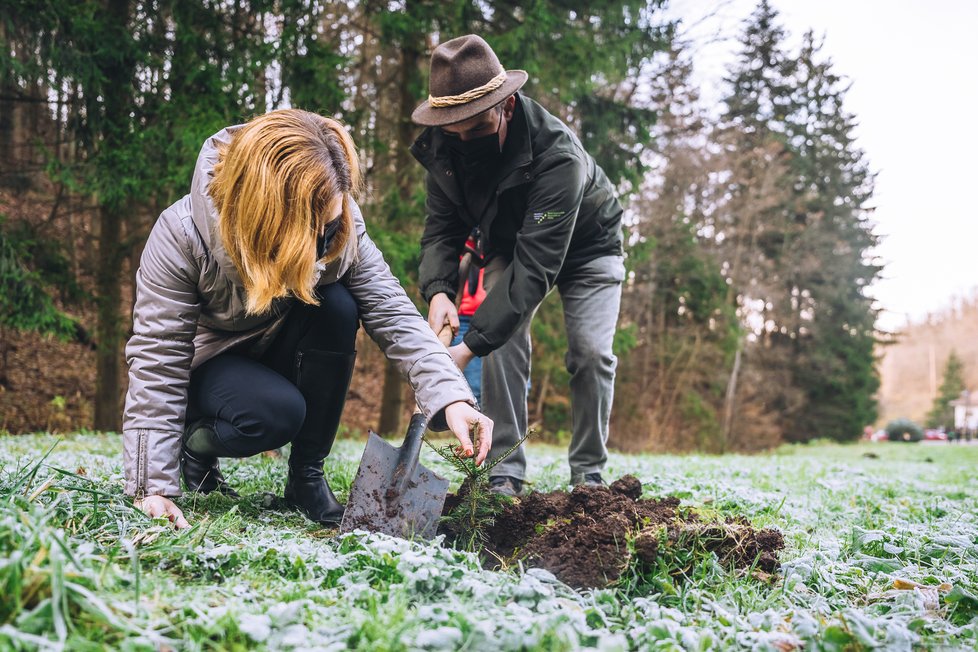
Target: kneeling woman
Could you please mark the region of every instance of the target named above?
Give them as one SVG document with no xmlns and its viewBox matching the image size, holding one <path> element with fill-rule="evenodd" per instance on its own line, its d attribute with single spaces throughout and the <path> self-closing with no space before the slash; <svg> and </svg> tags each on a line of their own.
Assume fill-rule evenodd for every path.
<svg viewBox="0 0 978 652">
<path fill-rule="evenodd" d="M 127 346 L 129 385 L 124 422 L 125 490 L 148 515 L 169 517 L 179 528 L 188 523 L 171 498 L 181 495 L 180 475 L 190 491 L 234 493 L 220 473 L 219 457 L 246 457 L 291 443 L 285 498 L 316 523 L 336 524 L 344 512 L 323 476 L 323 464 L 335 437 L 354 365 L 358 323 L 407 376 L 433 429 L 452 430 L 465 454 L 484 460 L 491 443 L 492 422 L 478 412 L 466 381 L 397 281 L 368 235 L 354 197 L 361 182 L 354 142 L 338 122 L 304 111 L 282 109 L 220 132 L 203 144 L 189 194 L 163 212 L 146 243 L 137 276 L 133 334 Z M 473 425 L 481 429 L 480 449 L 475 452 L 468 432 Z"/>
</svg>

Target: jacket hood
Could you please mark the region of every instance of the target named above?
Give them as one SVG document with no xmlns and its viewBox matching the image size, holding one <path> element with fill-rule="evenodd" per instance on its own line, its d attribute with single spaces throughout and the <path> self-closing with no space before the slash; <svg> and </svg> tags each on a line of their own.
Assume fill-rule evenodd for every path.
<svg viewBox="0 0 978 652">
<path fill-rule="evenodd" d="M 198 156 L 190 189 L 190 200 L 193 223 L 217 264 L 225 275 L 237 286 L 242 286 L 243 282 L 236 267 L 225 248 L 219 230 L 219 216 L 215 205 L 209 193 L 209 187 L 219 156 L 220 148 L 230 144 L 233 134 L 246 125 L 240 124 L 227 127 L 214 134 L 205 141 Z M 347 249 L 339 257 L 328 264 L 316 263 L 316 284 L 335 282 L 348 270 L 356 258 L 358 238 L 364 233 L 363 219 L 358 206 L 353 202 L 353 212 L 356 237 L 349 238 Z"/>
<path fill-rule="evenodd" d="M 225 248 L 219 232 L 219 219 L 217 210 L 208 190 L 219 155 L 219 148 L 229 144 L 233 134 L 245 125 L 234 125 L 221 130 L 207 139 L 204 143 L 198 156 L 193 176 L 190 193 L 192 220 L 202 239 L 224 274 L 238 285 L 242 284 L 240 276 Z"/>
</svg>

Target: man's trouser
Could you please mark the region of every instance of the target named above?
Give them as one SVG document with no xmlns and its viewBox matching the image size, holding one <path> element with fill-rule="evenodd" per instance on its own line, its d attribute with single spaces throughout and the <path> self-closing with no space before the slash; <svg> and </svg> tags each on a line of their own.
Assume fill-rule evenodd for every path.
<svg viewBox="0 0 978 652">
<path fill-rule="evenodd" d="M 570 383 L 573 419 L 573 432 L 569 452 L 571 474 L 600 472 L 607 460 L 607 442 L 617 360 L 611 350 L 620 307 L 621 287 L 625 274 L 623 257 L 608 256 L 562 271 L 556 282 L 562 300 L 568 344 L 565 363 L 571 378 Z M 533 313 L 525 318 L 508 342 L 484 358 L 482 382 L 482 403 L 485 414 L 494 420 L 493 443 L 490 458 L 494 459 L 509 450 L 526 432 L 528 425 L 526 388 L 530 373 L 531 350 L 530 329 Z M 521 447 L 492 470 L 492 476 L 504 475 L 524 479 L 526 463 L 525 450 Z M 485 270 L 484 282 L 487 292 L 491 290 L 493 282 L 508 265 L 508 260 L 498 257 L 491 260 Z"/>
</svg>

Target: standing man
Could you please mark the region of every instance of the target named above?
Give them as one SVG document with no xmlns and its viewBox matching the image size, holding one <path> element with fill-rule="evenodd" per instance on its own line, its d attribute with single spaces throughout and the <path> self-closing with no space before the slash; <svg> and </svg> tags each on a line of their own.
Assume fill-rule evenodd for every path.
<svg viewBox="0 0 978 652">
<path fill-rule="evenodd" d="M 624 276 L 621 209 L 609 179 L 566 125 L 519 91 L 528 78 L 524 70 L 505 70 L 488 44 L 477 35 L 468 35 L 442 43 L 432 52 L 428 100 L 413 112 L 413 122 L 427 127 L 411 149 L 414 156 L 426 168 L 427 218 L 421 244 L 420 289 L 429 306 L 429 323 L 436 331 L 446 323 L 459 328 L 454 300 L 458 284 L 458 260 L 471 229 L 480 227 L 487 261 L 483 280 L 487 293 L 461 343 L 449 348 L 453 358 L 462 370 L 476 356 L 485 357 L 483 371 L 484 409 L 495 424 L 491 457 L 498 457 L 515 444 L 527 430 L 526 388 L 530 370 L 530 322 L 547 293 L 556 285 L 561 295 L 568 341 L 566 364 L 571 376 L 573 431 L 569 454 L 571 484 L 605 484 L 600 472 L 604 469 L 616 363 L 612 348 Z M 490 487 L 497 493 L 522 494 L 526 462 L 522 448 L 495 467 Z"/>
</svg>

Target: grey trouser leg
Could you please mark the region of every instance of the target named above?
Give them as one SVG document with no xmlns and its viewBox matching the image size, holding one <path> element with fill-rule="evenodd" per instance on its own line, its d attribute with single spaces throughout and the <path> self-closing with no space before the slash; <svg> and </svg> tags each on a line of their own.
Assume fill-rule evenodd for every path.
<svg viewBox="0 0 978 652">
<path fill-rule="evenodd" d="M 490 461 L 502 455 L 516 444 L 527 431 L 528 423 L 526 390 L 530 374 L 531 349 L 530 330 L 532 313 L 519 326 L 512 337 L 504 345 L 483 358 L 482 379 L 482 406 L 485 414 L 494 421 L 493 442 L 489 457 Z M 520 447 L 493 469 L 491 475 L 496 476 L 503 475 L 524 479 L 526 461 L 524 447 Z M 486 267 L 484 275 L 484 286 L 488 292 L 494 281 L 508 266 L 509 260 L 498 257 L 492 259 Z"/>
<path fill-rule="evenodd" d="M 573 432 L 569 452 L 569 464 L 572 475 L 602 471 L 607 459 L 607 443 L 617 361 L 612 351 L 612 346 L 620 308 L 621 288 L 625 273 L 623 258 L 619 256 L 610 256 L 594 260 L 574 270 L 565 270 L 558 279 L 558 288 L 562 299 L 568 343 L 568 349 L 565 359 L 567 369 L 571 376 L 570 384 L 573 420 Z"/>
<path fill-rule="evenodd" d="M 571 376 L 573 432 L 569 458 L 572 473 L 587 473 L 602 470 L 607 458 L 606 449 L 616 363 L 611 349 L 619 311 L 624 268 L 622 256 L 611 256 L 595 260 L 573 270 L 563 270 L 557 284 L 562 298 L 569 346 L 565 361 Z M 509 450 L 527 430 L 526 388 L 530 372 L 531 349 L 530 330 L 531 314 L 520 326 L 508 342 L 485 358 L 483 368 L 483 405 L 485 414 L 494 420 L 493 444 L 489 459 L 494 459 Z M 526 461 L 524 451 L 521 447 L 492 470 L 492 475 L 505 475 L 524 480 Z M 494 279 L 509 264 L 505 259 L 493 259 L 485 270 L 484 283 L 488 292 Z"/>
</svg>

